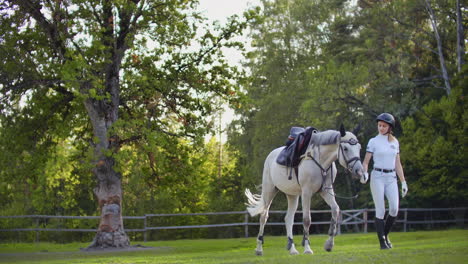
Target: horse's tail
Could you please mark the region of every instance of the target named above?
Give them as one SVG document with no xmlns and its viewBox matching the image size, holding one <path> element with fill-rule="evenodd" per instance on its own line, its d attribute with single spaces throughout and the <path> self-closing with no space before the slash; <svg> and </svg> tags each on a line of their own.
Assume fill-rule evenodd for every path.
<svg viewBox="0 0 468 264">
<path fill-rule="evenodd" d="M 247 207 L 247 210 L 252 217 L 262 213 L 265 209 L 265 205 L 261 195 L 256 194 L 252 194 L 249 189 L 245 189 L 245 194 L 248 199 L 248 203 L 246 203 Z"/>
<path fill-rule="evenodd" d="M 280 150 L 276 149 L 269 154 L 266 159 L 264 163 L 262 178 L 262 195 L 252 194 L 249 189 L 245 189 L 245 195 L 247 196 L 248 200 L 247 206 L 247 210 L 252 217 L 263 213 L 269 209 L 269 205 L 270 201 L 265 202 L 265 196 L 269 196 L 264 192 L 268 192 L 268 188 L 263 188 L 272 184 L 265 184 L 267 183 L 271 183 L 270 166 L 271 162 L 276 162 L 277 153 Z"/>
</svg>

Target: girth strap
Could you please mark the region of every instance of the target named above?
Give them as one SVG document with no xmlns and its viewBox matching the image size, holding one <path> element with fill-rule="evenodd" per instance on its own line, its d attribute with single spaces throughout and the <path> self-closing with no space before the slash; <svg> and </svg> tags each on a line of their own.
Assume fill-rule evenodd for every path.
<svg viewBox="0 0 468 264">
<path fill-rule="evenodd" d="M 321 192 L 324 188 L 324 185 L 326 181 L 326 177 L 328 173 L 329 170 L 333 168 L 332 167 L 333 163 L 331 163 L 329 167 L 326 169 L 324 169 L 321 165 L 310 153 L 311 152 L 307 152 L 306 157 L 312 160 L 320 169 L 322 173 L 322 184 L 320 188 Z M 333 177 L 333 175 L 330 176 Z"/>
</svg>

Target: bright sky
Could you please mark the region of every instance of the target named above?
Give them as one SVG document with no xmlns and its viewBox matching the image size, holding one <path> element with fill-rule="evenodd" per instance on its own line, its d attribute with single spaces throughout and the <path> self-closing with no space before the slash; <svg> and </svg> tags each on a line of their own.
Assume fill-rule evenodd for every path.
<svg viewBox="0 0 468 264">
<path fill-rule="evenodd" d="M 260 4 L 260 0 L 199 0 L 199 10 L 212 22 L 218 20 L 221 24 L 225 24 L 227 22 L 227 18 L 231 16 L 236 14 L 241 17 L 242 17 L 243 12 L 249 8 Z M 241 53 L 231 49 L 232 50 L 224 50 L 225 54 L 229 60 L 233 63 L 238 63 L 241 55 Z"/>
<path fill-rule="evenodd" d="M 202 13 L 205 16 L 212 21 L 218 20 L 222 24 L 226 23 L 227 18 L 235 14 L 242 16 L 243 12 L 250 7 L 257 5 L 261 2 L 258 0 L 199 0 L 199 9 Z M 225 111 L 222 115 L 222 129 L 224 130 L 228 124 L 233 120 L 234 116 L 234 111 L 226 107 Z M 225 50 L 225 54 L 228 59 L 233 63 L 238 63 L 241 57 L 241 53 L 231 49 L 232 50 Z M 221 141 L 225 142 L 226 138 L 224 134 Z"/>
<path fill-rule="evenodd" d="M 226 21 L 226 18 L 232 15 L 236 14 L 240 15 L 249 7 L 259 4 L 260 0 L 199 0 L 200 3 L 199 8 L 209 19 L 214 20 L 218 20 L 222 23 Z"/>
</svg>

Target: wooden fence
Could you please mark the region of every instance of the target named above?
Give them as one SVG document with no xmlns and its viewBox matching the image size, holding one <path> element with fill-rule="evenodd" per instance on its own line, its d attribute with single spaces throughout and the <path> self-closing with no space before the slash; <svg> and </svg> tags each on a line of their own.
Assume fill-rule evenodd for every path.
<svg viewBox="0 0 468 264">
<path fill-rule="evenodd" d="M 252 218 L 248 215 L 247 211 L 234 211 L 232 212 L 216 212 L 200 213 L 178 214 L 147 214 L 143 216 L 123 216 L 124 222 L 131 219 L 143 221 L 143 228 L 131 229 L 126 228 L 126 232 L 143 232 L 144 240 L 146 242 L 148 232 L 154 230 L 189 229 L 204 228 L 227 227 L 244 227 L 245 238 L 249 236 L 249 226 L 259 226 L 258 217 Z M 403 224 L 403 230 L 405 233 L 410 225 L 420 225 L 451 224 L 464 225 L 466 221 L 465 215 L 468 208 L 464 207 L 462 208 L 400 208 L 397 223 Z M 219 216 L 222 215 L 244 215 L 244 222 L 239 222 L 214 224 L 194 225 L 160 226 L 149 226 L 147 221 L 151 218 L 156 217 L 203 216 Z M 20 215 L 18 216 L 0 216 L 0 224 L 2 219 L 24 219 L 29 218 L 34 219 L 36 227 L 32 228 L 15 228 L 5 229 L 0 225 L 0 232 L 36 232 L 35 242 L 39 242 L 39 232 L 96 232 L 96 229 L 74 228 L 75 229 L 57 228 L 44 228 L 40 227 L 40 219 L 94 219 L 99 220 L 101 216 L 65 216 L 43 215 Z M 357 225 L 362 226 L 362 231 L 367 233 L 369 224 L 374 224 L 374 209 L 355 209 L 353 210 L 343 210 L 340 212 L 339 225 L 339 232 L 341 232 L 341 227 L 348 225 Z M 435 219 L 431 217 L 430 219 L 416 220 L 410 216 L 418 212 L 429 213 L 431 216 L 433 212 L 446 212 L 446 215 L 451 215 L 453 219 Z M 331 210 L 312 210 L 310 214 L 322 214 L 326 213 L 331 214 Z M 331 221 L 312 221 L 312 225 L 329 225 Z M 285 222 L 266 222 L 270 226 L 283 226 Z M 270 211 L 270 215 L 279 214 L 285 215 L 287 211 Z M 294 225 L 302 225 L 302 222 L 295 222 Z M 296 214 L 303 214 L 299 210 Z"/>
</svg>

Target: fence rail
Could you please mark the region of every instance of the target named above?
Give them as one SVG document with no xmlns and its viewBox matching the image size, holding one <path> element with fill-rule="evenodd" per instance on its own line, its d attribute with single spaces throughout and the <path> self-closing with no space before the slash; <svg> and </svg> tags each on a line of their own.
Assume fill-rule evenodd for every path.
<svg viewBox="0 0 468 264">
<path fill-rule="evenodd" d="M 249 226 L 259 226 L 258 221 L 251 218 L 246 211 L 233 211 L 231 212 L 215 212 L 199 213 L 177 214 L 147 214 L 143 216 L 123 216 L 123 220 L 143 220 L 144 228 L 130 229 L 124 229 L 128 232 L 143 232 L 144 240 L 147 241 L 147 232 L 154 230 L 194 229 L 199 228 L 232 227 L 244 227 L 245 238 L 249 236 Z M 457 224 L 465 225 L 466 219 L 465 215 L 467 211 L 468 207 L 460 208 L 401 208 L 397 222 L 403 225 L 403 230 L 405 233 L 410 225 Z M 244 222 L 194 225 L 165 226 L 148 226 L 148 219 L 155 217 L 205 216 L 218 216 L 221 215 L 244 215 Z M 73 229 L 67 228 L 43 228 L 39 227 L 40 223 L 38 219 L 100 219 L 100 216 L 66 216 L 44 215 L 20 215 L 16 216 L 0 216 L 0 219 L 20 219 L 31 218 L 35 220 L 36 228 L 15 228 L 5 229 L 0 227 L 0 232 L 36 232 L 36 241 L 39 241 L 39 232 L 96 232 L 96 229 L 77 228 Z M 341 226 L 352 225 L 362 225 L 364 233 L 368 232 L 368 225 L 374 223 L 373 217 L 370 221 L 369 213 L 374 213 L 375 209 L 355 209 L 351 210 L 344 210 L 340 211 L 339 226 L 338 232 L 341 232 Z M 453 219 L 438 219 L 408 220 L 412 218 L 412 213 L 417 213 L 420 212 L 426 213 L 439 212 L 450 212 L 454 215 Z M 331 221 L 312 221 L 311 225 L 329 225 Z M 331 210 L 311 210 L 311 214 L 318 214 L 331 213 Z M 266 222 L 270 226 L 282 226 L 285 222 Z M 286 214 L 286 211 L 277 211 L 271 210 L 269 215 L 278 214 Z M 294 222 L 294 225 L 302 225 L 302 222 Z M 296 214 L 302 214 L 302 211 L 297 211 Z"/>
</svg>

